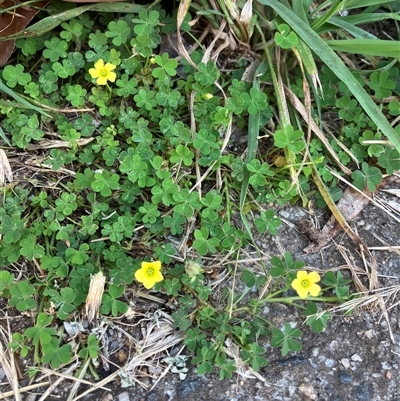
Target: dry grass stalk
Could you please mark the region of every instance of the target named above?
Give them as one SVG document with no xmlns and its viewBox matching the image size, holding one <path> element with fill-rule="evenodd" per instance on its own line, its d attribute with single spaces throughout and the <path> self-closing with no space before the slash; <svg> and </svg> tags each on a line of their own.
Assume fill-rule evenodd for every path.
<svg viewBox="0 0 400 401">
<path fill-rule="evenodd" d="M 12 395 L 14 395 L 14 401 L 21 401 L 21 389 L 19 388 L 18 377 L 18 373 L 16 368 L 15 359 L 15 354 L 8 348 L 4 348 L 3 344 L 0 340 L 0 362 L 2 366 L 10 385 L 12 388 Z M 7 336 L 2 330 L 2 335 L 5 343 L 12 341 L 12 335 L 9 320 L 6 314 L 7 322 Z"/>
<path fill-rule="evenodd" d="M 45 401 L 45 400 L 54 390 L 57 387 L 66 379 L 64 376 L 60 376 L 55 382 L 50 385 L 42 395 L 38 401 Z M 76 363 L 69 366 L 63 373 L 67 375 L 71 373 L 79 366 L 79 362 L 76 362 Z M 50 376 L 52 374 L 56 374 L 58 373 L 49 369 L 42 368 L 41 371 L 48 371 Z"/>
<path fill-rule="evenodd" d="M 0 148 L 0 186 L 4 186 L 6 179 L 11 183 L 13 180 L 13 175 L 11 167 L 6 154 L 4 150 Z"/>
<path fill-rule="evenodd" d="M 340 253 L 346 262 L 348 267 L 350 270 L 353 282 L 355 286 L 357 292 L 364 292 L 368 291 L 368 290 L 361 281 L 356 271 L 356 266 L 352 255 L 351 255 L 349 250 L 343 246 L 338 244 L 335 244 Z M 365 272 L 364 273 L 368 275 L 368 274 L 369 273 Z"/>
<path fill-rule="evenodd" d="M 41 382 L 43 383 L 39 383 L 31 385 L 21 388 L 18 389 L 18 393 L 21 394 L 30 391 L 34 390 L 43 386 L 46 386 L 50 384 L 50 382 Z M 12 397 L 14 397 L 14 401 L 20 400 L 21 398 L 18 399 L 16 393 L 13 391 L 7 391 L 9 392 L 0 393 L 0 399 L 6 399 Z"/>
<path fill-rule="evenodd" d="M 80 399 L 113 381 L 121 375 L 126 376 L 130 379 L 146 389 L 149 388 L 147 384 L 140 381 L 137 376 L 137 369 L 143 366 L 153 366 L 166 350 L 167 350 L 182 342 L 185 336 L 184 333 L 176 333 L 172 326 L 172 321 L 169 315 L 162 313 L 159 323 L 149 322 L 146 331 L 146 337 L 137 342 L 137 347 L 136 354 L 127 362 L 125 366 L 101 381 L 97 383 L 92 383 L 90 388 L 74 398 L 69 398 L 68 401 L 76 401 Z"/>
</svg>

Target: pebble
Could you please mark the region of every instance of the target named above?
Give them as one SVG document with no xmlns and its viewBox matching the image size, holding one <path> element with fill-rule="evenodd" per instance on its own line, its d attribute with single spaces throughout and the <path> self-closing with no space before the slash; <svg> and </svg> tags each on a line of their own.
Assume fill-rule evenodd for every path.
<svg viewBox="0 0 400 401">
<path fill-rule="evenodd" d="M 178 384 L 177 389 L 176 389 L 178 397 L 185 398 L 190 394 L 193 393 L 199 392 L 202 386 L 202 382 L 200 378 L 196 377 L 194 378 L 188 378 Z"/>
<path fill-rule="evenodd" d="M 352 395 L 353 399 L 357 400 L 366 401 L 370 401 L 374 400 L 374 388 L 372 384 L 366 382 L 362 382 L 361 384 L 353 388 Z"/>
<path fill-rule="evenodd" d="M 289 218 L 291 215 L 292 214 L 286 211 L 282 210 L 280 211 L 279 212 L 279 213 L 283 218 L 288 219 L 289 219 Z"/>
<path fill-rule="evenodd" d="M 353 380 L 351 376 L 345 371 L 340 371 L 338 375 L 338 378 L 341 384 L 351 384 Z"/>
<path fill-rule="evenodd" d="M 118 397 L 118 401 L 130 401 L 129 393 L 126 391 L 124 392 L 119 394 Z"/>
<path fill-rule="evenodd" d="M 335 365 L 335 361 L 332 359 L 326 359 L 325 364 L 326 367 L 331 368 Z"/>
<path fill-rule="evenodd" d="M 153 393 L 149 393 L 146 397 L 146 401 L 157 401 L 158 399 L 158 395 L 156 393 L 152 392 Z"/>
<path fill-rule="evenodd" d="M 362 362 L 362 359 L 358 354 L 354 354 L 351 356 L 351 360 L 355 362 Z"/>
<path fill-rule="evenodd" d="M 306 397 L 311 400 L 315 400 L 316 398 L 315 390 L 314 389 L 311 385 L 306 383 L 302 383 L 299 387 L 299 392 L 303 394 Z"/>
<path fill-rule="evenodd" d="M 350 367 L 350 362 L 348 358 L 342 358 L 340 361 L 344 368 L 347 369 Z"/>
</svg>

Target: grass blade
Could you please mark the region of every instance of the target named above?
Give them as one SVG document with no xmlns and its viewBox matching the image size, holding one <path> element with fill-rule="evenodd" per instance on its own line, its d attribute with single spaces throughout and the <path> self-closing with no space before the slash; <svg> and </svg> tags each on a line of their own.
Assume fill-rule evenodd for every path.
<svg viewBox="0 0 400 401">
<path fill-rule="evenodd" d="M 116 3 L 100 3 L 74 8 L 42 19 L 38 22 L 28 27 L 22 31 L 5 37 L 0 37 L 0 41 L 4 41 L 14 39 L 39 36 L 52 30 L 63 22 L 74 18 L 87 11 L 109 12 L 124 13 L 138 13 L 146 6 L 118 2 Z"/>
<path fill-rule="evenodd" d="M 2 82 L 1 78 L 0 81 L 0 91 L 2 91 L 13 98 L 18 102 L 25 106 L 26 108 L 34 110 L 38 112 L 47 117 L 52 118 L 51 116 L 42 109 L 33 105 L 21 97 Z"/>
<path fill-rule="evenodd" d="M 290 10 L 284 6 L 277 0 L 257 0 L 262 4 L 273 8 L 278 15 L 293 29 L 332 71 L 344 84 L 346 84 L 351 92 L 358 101 L 360 105 L 371 119 L 388 139 L 395 148 L 400 152 L 400 139 L 395 131 L 381 111 L 343 62 L 335 53 L 324 40 L 319 37 L 313 30 Z M 380 41 L 376 41 L 376 46 L 379 46 Z"/>
<path fill-rule="evenodd" d="M 400 59 L 400 42 L 398 41 L 383 40 L 365 39 L 347 39 L 345 40 L 327 40 L 325 41 L 329 46 L 332 50 L 349 53 L 356 54 L 361 54 L 365 56 L 378 56 L 390 58 L 395 58 Z"/>
</svg>

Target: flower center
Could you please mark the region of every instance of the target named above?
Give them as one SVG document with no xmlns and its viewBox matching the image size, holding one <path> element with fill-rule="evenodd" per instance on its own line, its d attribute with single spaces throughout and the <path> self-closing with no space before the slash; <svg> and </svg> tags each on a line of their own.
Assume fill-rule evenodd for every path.
<svg viewBox="0 0 400 401">
<path fill-rule="evenodd" d="M 100 75 L 104 77 L 106 77 L 108 73 L 107 70 L 103 69 L 100 71 Z"/>
<path fill-rule="evenodd" d="M 308 280 L 302 280 L 301 282 L 301 286 L 306 287 L 304 288 L 308 287 L 309 283 Z"/>
<path fill-rule="evenodd" d="M 148 276 L 152 276 L 154 273 L 154 269 L 150 267 L 150 268 L 147 269 L 147 274 Z"/>
</svg>

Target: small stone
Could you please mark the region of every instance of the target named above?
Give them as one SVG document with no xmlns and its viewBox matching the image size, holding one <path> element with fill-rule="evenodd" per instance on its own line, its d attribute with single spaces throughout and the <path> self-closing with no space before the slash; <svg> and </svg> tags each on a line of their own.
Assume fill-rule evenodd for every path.
<svg viewBox="0 0 400 401">
<path fill-rule="evenodd" d="M 353 391 L 352 392 L 352 399 L 365 401 L 369 401 L 374 400 L 374 388 L 372 383 L 363 382 L 359 385 L 354 387 Z"/>
<path fill-rule="evenodd" d="M 381 365 L 382 369 L 387 370 L 389 370 L 393 367 L 386 361 L 382 362 L 381 361 Z"/>
<path fill-rule="evenodd" d="M 348 358 L 342 358 L 340 361 L 344 368 L 347 369 L 350 367 L 350 362 Z"/>
<path fill-rule="evenodd" d="M 355 362 L 362 362 L 362 359 L 358 354 L 354 354 L 351 356 L 351 360 Z"/>
<path fill-rule="evenodd" d="M 392 375 L 391 371 L 386 371 L 385 375 L 386 379 L 391 380 L 392 376 Z"/>
<path fill-rule="evenodd" d="M 279 214 L 284 218 L 287 219 L 290 217 L 290 213 L 286 212 L 288 211 L 281 210 L 280 212 L 279 210 Z"/>
<path fill-rule="evenodd" d="M 325 364 L 326 367 L 331 368 L 335 365 L 335 361 L 334 360 L 329 358 L 330 359 L 326 359 Z"/>
<path fill-rule="evenodd" d="M 119 394 L 118 397 L 118 401 L 130 401 L 129 393 L 125 391 L 125 392 Z"/>
<path fill-rule="evenodd" d="M 315 400 L 316 398 L 315 390 L 314 389 L 311 385 L 306 383 L 302 383 L 299 387 L 299 392 L 303 394 L 306 397 L 311 400 Z"/>
<path fill-rule="evenodd" d="M 127 359 L 128 356 L 126 351 L 124 349 L 120 349 L 117 354 L 117 358 L 120 363 L 124 363 Z"/>
<path fill-rule="evenodd" d="M 340 371 L 338 375 L 338 378 L 341 384 L 351 384 L 353 380 L 351 376 L 345 371 Z"/>
</svg>

